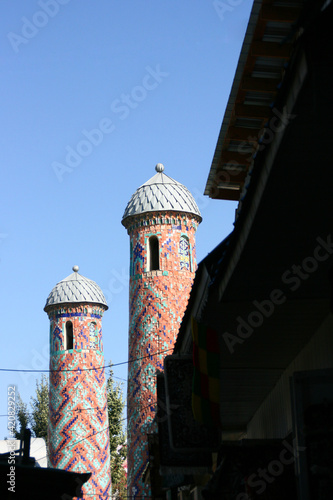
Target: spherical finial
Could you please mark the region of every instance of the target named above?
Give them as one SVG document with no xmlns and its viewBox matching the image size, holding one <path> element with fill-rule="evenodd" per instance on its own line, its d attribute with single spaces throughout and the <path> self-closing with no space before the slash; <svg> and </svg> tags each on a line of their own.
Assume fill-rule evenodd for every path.
<svg viewBox="0 0 333 500">
<path fill-rule="evenodd" d="M 158 163 L 155 167 L 155 170 L 160 173 L 164 171 L 164 165 L 162 163 Z"/>
<path fill-rule="evenodd" d="M 74 265 L 72 269 L 74 272 L 78 272 L 79 270 L 79 266 L 75 265 Z"/>
</svg>

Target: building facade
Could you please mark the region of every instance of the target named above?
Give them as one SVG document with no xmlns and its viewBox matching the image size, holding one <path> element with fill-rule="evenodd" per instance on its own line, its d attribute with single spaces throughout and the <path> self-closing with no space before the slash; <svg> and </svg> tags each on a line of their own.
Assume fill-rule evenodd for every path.
<svg viewBox="0 0 333 500">
<path fill-rule="evenodd" d="M 311 500 L 331 497 L 333 486 L 332 450 L 333 396 L 333 252 L 331 215 L 333 211 L 330 124 L 333 107 L 331 84 L 333 80 L 332 41 L 333 4 L 324 0 L 309 2 L 288 1 L 288 5 L 268 0 L 254 0 L 249 22 L 209 174 L 205 193 L 215 200 L 239 200 L 234 229 L 199 265 L 190 298 L 175 346 L 174 358 L 194 354 L 202 347 L 201 356 L 193 357 L 195 368 L 203 383 L 193 386 L 192 399 L 195 418 L 207 426 L 214 415 L 216 399 L 207 390 L 206 359 L 212 355 L 218 359 L 219 376 L 216 381 L 222 442 L 209 481 L 198 474 L 185 478 L 180 477 L 168 492 L 181 500 L 222 499 L 226 500 L 262 498 L 292 500 Z M 164 435 L 160 432 L 157 440 L 160 452 L 172 439 L 168 428 Z M 166 402 L 166 413 L 170 412 L 172 401 L 171 397 Z M 162 499 L 165 494 L 165 481 L 160 489 Z M 184 453 L 182 468 L 189 457 Z"/>
<path fill-rule="evenodd" d="M 73 266 L 73 273 L 55 286 L 48 297 L 45 308 L 50 320 L 50 359 L 48 443 L 49 449 L 49 463 L 51 467 L 78 472 L 92 472 L 92 477 L 82 488 L 84 494 L 83 498 L 101 500 L 110 498 L 111 490 L 109 435 L 105 372 L 102 336 L 102 316 L 108 307 L 102 291 L 96 283 L 80 275 L 78 266 Z"/>
<path fill-rule="evenodd" d="M 183 315 L 186 308 L 196 269 L 195 234 L 202 217 L 193 197 L 186 187 L 164 174 L 164 167 L 159 163 L 156 167 L 157 173 L 134 193 L 125 210 L 122 222 L 130 237 L 129 349 L 128 392 L 128 494 L 130 498 L 139 498 L 150 495 L 149 487 L 144 484 L 143 477 L 148 461 L 147 433 L 152 432 L 157 403 L 156 394 L 156 372 L 163 369 L 163 361 L 166 355 L 171 354 Z"/>
</svg>

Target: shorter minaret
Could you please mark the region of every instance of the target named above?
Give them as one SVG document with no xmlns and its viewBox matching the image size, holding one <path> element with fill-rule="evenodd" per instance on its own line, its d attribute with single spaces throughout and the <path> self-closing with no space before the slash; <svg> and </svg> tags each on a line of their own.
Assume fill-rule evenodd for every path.
<svg viewBox="0 0 333 500">
<path fill-rule="evenodd" d="M 109 436 L 105 368 L 102 339 L 102 316 L 108 308 L 104 295 L 99 287 L 95 282 L 80 275 L 78 266 L 74 266 L 72 274 L 58 283 L 53 289 L 47 299 L 45 308 L 50 320 L 50 368 L 49 391 L 49 419 L 48 434 L 49 462 L 52 467 L 77 472 L 91 472 L 92 476 L 82 488 L 84 499 L 105 500 L 110 498 L 111 487 Z"/>
</svg>

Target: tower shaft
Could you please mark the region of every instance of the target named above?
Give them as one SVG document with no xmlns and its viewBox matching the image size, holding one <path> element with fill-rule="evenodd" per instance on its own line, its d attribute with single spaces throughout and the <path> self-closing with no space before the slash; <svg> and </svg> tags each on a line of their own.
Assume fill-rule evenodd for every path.
<svg viewBox="0 0 333 500">
<path fill-rule="evenodd" d="M 53 467 L 70 471 L 91 472 L 92 476 L 84 486 L 78 484 L 77 496 L 84 499 L 106 500 L 111 496 L 110 450 L 105 371 L 102 337 L 102 317 L 106 307 L 95 304 L 63 304 L 47 306 L 50 323 L 50 369 L 49 392 L 49 424 L 48 429 L 49 463 Z M 83 496 L 79 495 L 82 486 Z"/>
<path fill-rule="evenodd" d="M 185 309 L 188 301 L 196 269 L 195 240 L 198 219 L 195 215 L 170 212 L 153 212 L 149 214 L 137 216 L 128 227 L 131 250 L 130 281 L 129 365 L 128 382 L 128 496 L 135 498 L 150 494 L 149 487 L 144 484 L 143 475 L 148 459 L 147 434 L 154 431 L 154 419 L 157 409 L 156 386 L 156 372 L 163 369 L 163 361 L 166 355 L 171 354 Z"/>
</svg>

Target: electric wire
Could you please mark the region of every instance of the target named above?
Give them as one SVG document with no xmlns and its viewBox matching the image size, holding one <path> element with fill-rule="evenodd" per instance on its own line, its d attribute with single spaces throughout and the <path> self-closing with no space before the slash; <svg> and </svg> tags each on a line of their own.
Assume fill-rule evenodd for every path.
<svg viewBox="0 0 333 500">
<path fill-rule="evenodd" d="M 95 367 L 80 369 L 70 369 L 48 370 L 40 370 L 18 369 L 8 369 L 0 368 L 0 371 L 5 372 L 26 372 L 41 373 L 64 372 L 78 372 L 98 370 L 108 368 L 112 368 L 114 367 L 132 363 L 147 358 L 158 355 L 163 353 L 172 351 L 172 349 L 166 349 L 161 351 L 160 351 L 132 359 L 122 362 L 118 363 L 105 365 L 101 367 Z M 68 446 L 72 447 L 84 440 L 88 439 L 93 436 L 105 431 L 109 429 L 109 425 L 108 427 L 87 436 L 72 444 L 67 445 L 62 449 L 66 449 Z M 153 402 L 140 410 L 142 411 L 148 408 L 157 404 Z M 98 409 L 98 407 L 94 408 L 80 409 L 84 411 L 92 409 Z M 120 422 L 124 421 L 128 419 L 127 415 L 126 417 L 120 420 Z M 48 458 L 49 454 L 45 455 L 47 456 L 41 458 L 41 459 Z M 66 410 L 66 412 L 73 411 L 77 410 Z M 0 415 L 3 416 L 9 416 L 7 415 Z M 78 408 L 77 411 L 80 411 Z"/>
<path fill-rule="evenodd" d="M 91 437 L 103 432 L 104 432 L 109 429 L 109 425 L 103 429 L 99 431 L 93 433 L 89 435 L 84 437 L 73 443 L 70 443 L 62 448 L 62 451 L 69 447 L 71 448 L 75 446 L 79 443 L 90 438 Z M 153 403 L 153 402 L 146 406 L 140 409 L 143 411 L 152 406 L 156 406 L 157 404 L 157 401 Z M 125 418 L 119 420 L 119 422 L 120 422 L 124 421 L 128 419 L 127 415 Z M 38 460 L 41 460 L 45 458 L 48 458 L 49 454 L 48 452 L 47 455 Z"/>
<path fill-rule="evenodd" d="M 18 369 L 0 368 L 0 372 L 11 372 L 28 373 L 26 372 L 33 373 L 47 373 L 70 372 L 78 372 L 98 370 L 103 370 L 106 368 L 113 368 L 119 366 L 136 362 L 146 358 L 149 358 L 163 353 L 172 351 L 173 349 L 170 348 L 152 353 L 139 357 L 125 361 L 113 364 L 109 364 L 98 367 L 83 368 L 69 369 L 60 369 L 56 370 L 48 369 Z"/>
</svg>

